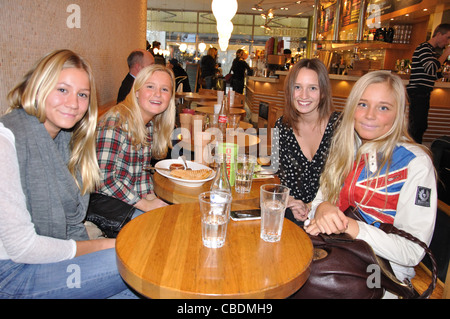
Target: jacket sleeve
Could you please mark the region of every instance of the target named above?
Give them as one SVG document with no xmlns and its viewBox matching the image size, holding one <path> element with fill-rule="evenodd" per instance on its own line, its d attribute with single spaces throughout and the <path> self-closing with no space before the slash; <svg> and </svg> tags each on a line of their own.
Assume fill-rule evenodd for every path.
<svg viewBox="0 0 450 319">
<path fill-rule="evenodd" d="M 436 180 L 432 162 L 428 156 L 424 154 L 418 156 L 409 163 L 408 168 L 408 176 L 406 181 L 400 192 L 395 219 L 394 220 L 394 226 L 411 234 L 427 244 L 431 242 L 435 224 L 437 205 L 437 195 Z M 426 252 L 418 245 L 402 237 L 392 234 L 388 234 L 377 228 L 358 221 L 360 229 L 357 238 L 364 240 L 370 244 L 374 250 L 376 254 L 389 260 L 394 263 L 404 266 L 415 266 L 420 262 Z"/>
</svg>

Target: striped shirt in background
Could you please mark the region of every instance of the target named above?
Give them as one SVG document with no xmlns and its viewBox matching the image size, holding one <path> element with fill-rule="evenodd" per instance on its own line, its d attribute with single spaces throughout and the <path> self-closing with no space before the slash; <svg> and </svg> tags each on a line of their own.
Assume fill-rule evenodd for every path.
<svg viewBox="0 0 450 319">
<path fill-rule="evenodd" d="M 434 50 L 433 46 L 426 41 L 418 46 L 414 52 L 412 59 L 411 68 L 411 73 L 409 83 L 407 86 L 407 89 L 414 88 L 422 89 L 425 91 L 431 92 L 433 90 L 434 84 L 437 79 L 441 77 L 439 70 L 441 66 L 440 62 L 438 60 L 439 56 Z"/>
</svg>

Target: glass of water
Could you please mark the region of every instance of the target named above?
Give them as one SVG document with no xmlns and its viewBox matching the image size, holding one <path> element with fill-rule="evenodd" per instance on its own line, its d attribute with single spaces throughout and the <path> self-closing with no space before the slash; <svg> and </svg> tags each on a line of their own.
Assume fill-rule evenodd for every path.
<svg viewBox="0 0 450 319">
<path fill-rule="evenodd" d="M 290 188 L 277 184 L 266 184 L 261 186 L 260 191 L 261 221 L 261 232 L 260 237 L 267 242 L 276 242 L 280 241 L 282 232 L 285 209 L 286 209 Z"/>
<path fill-rule="evenodd" d="M 256 157 L 251 155 L 239 155 L 237 158 L 235 172 L 235 191 L 238 193 L 249 193 L 251 189 L 254 170 L 256 163 Z"/>
<path fill-rule="evenodd" d="M 202 229 L 202 239 L 204 247 L 213 248 L 221 248 L 225 243 L 226 238 L 227 226 L 229 220 L 232 198 L 230 192 L 216 191 L 207 191 L 199 195 Z"/>
</svg>

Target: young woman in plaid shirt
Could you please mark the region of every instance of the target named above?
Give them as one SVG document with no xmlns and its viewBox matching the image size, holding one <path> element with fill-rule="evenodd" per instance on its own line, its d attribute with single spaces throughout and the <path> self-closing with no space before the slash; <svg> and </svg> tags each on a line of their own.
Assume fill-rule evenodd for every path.
<svg viewBox="0 0 450 319">
<path fill-rule="evenodd" d="M 150 173 L 143 169 L 144 165 L 149 165 L 152 156 L 156 158 L 164 158 L 171 144 L 170 137 L 174 127 L 175 117 L 175 95 L 174 76 L 172 71 L 161 65 L 152 65 L 140 71 L 136 78 L 133 86 L 125 101 L 113 107 L 100 119 L 97 131 L 97 155 L 102 177 L 101 184 L 97 189 L 97 193 L 115 198 L 123 201 L 143 212 L 167 205 L 153 194 L 153 185 Z"/>
</svg>

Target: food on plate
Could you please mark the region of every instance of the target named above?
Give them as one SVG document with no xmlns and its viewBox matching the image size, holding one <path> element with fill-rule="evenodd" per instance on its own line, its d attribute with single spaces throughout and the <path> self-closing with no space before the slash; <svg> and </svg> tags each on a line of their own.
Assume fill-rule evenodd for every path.
<svg viewBox="0 0 450 319">
<path fill-rule="evenodd" d="M 178 163 L 174 163 L 172 164 L 171 164 L 169 168 L 171 171 L 174 170 L 183 170 L 185 169 L 183 164 Z"/>
<path fill-rule="evenodd" d="M 172 170 L 170 173 L 171 176 L 182 179 L 191 180 L 202 180 L 208 178 L 211 174 L 212 170 L 208 169 L 200 169 L 198 170 Z"/>
<path fill-rule="evenodd" d="M 258 157 L 257 159 L 257 163 L 260 165 L 270 165 L 270 163 L 271 157 L 269 156 L 264 156 L 262 157 Z"/>
</svg>

